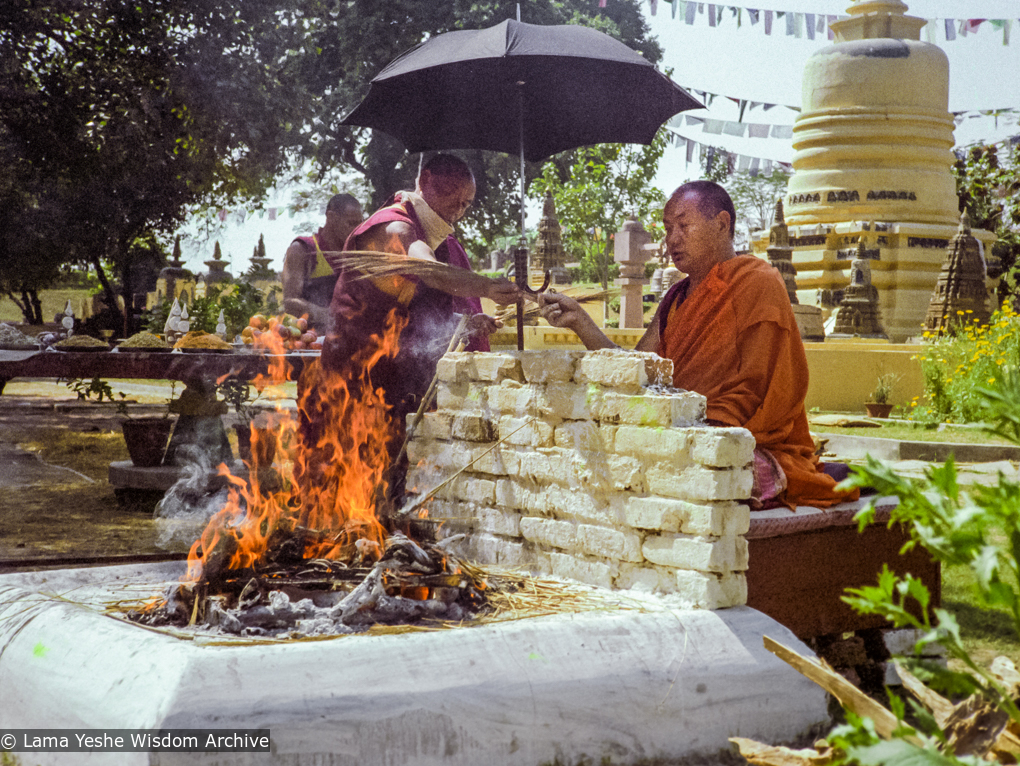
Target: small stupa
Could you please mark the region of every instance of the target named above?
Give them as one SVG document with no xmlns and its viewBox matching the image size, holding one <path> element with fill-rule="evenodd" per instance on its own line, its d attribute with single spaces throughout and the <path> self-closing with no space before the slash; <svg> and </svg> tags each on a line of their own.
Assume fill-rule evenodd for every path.
<svg viewBox="0 0 1020 766">
<path fill-rule="evenodd" d="M 233 278 L 231 274 L 225 270 L 227 264 L 223 260 L 220 245 L 217 239 L 215 244 L 213 259 L 204 262 L 209 270 L 205 278 L 205 283 L 208 285 L 227 283 L 231 282 Z"/>
<path fill-rule="evenodd" d="M 276 275 L 269 267 L 271 260 L 266 254 L 266 249 L 264 241 L 264 236 L 260 235 L 259 241 L 253 252 L 251 260 L 251 267 L 245 275 L 246 281 L 253 283 L 259 280 L 270 280 L 274 279 Z"/>
<path fill-rule="evenodd" d="M 766 252 L 769 262 L 781 273 L 802 339 L 817 342 L 824 341 L 825 336 L 821 308 L 811 305 L 801 305 L 797 295 L 796 268 L 793 263 L 793 248 L 790 243 L 789 232 L 784 217 L 783 201 L 778 199 L 775 210 L 774 222 L 770 229 L 769 242 Z"/>
<path fill-rule="evenodd" d="M 771 265 L 779 271 L 783 279 L 791 304 L 798 305 L 796 278 L 797 271 L 793 263 L 793 248 L 790 246 L 788 228 L 785 223 L 782 198 L 776 202 L 774 222 L 770 229 L 769 242 L 767 249 L 767 257 Z"/>
<path fill-rule="evenodd" d="M 837 338 L 859 337 L 877 339 L 888 339 L 881 325 L 878 290 L 871 282 L 870 260 L 866 257 L 865 237 L 861 236 L 858 243 L 857 256 L 851 261 L 850 276 L 850 284 L 846 287 L 843 298 L 835 316 L 835 325 L 830 337 Z"/>
<path fill-rule="evenodd" d="M 925 321 L 925 330 L 936 335 L 951 333 L 955 324 L 970 323 L 987 324 L 990 314 L 988 308 L 988 291 L 986 287 L 986 265 L 982 257 L 978 240 L 972 235 L 969 217 L 963 212 L 957 234 L 951 240 L 946 250 L 946 258 L 942 266 L 929 306 Z"/>
<path fill-rule="evenodd" d="M 543 204 L 542 217 L 538 225 L 538 232 L 532 255 L 532 279 L 537 279 L 540 284 L 546 271 L 550 271 L 552 284 L 570 284 L 569 273 L 565 266 L 566 259 L 561 236 L 561 227 L 556 215 L 555 204 L 551 193 L 547 191 Z"/>
<path fill-rule="evenodd" d="M 185 282 L 193 281 L 193 275 L 183 267 L 182 252 L 179 234 L 175 239 L 172 255 L 167 264 L 159 273 L 157 280 L 157 286 L 158 300 L 177 298 Z"/>
<path fill-rule="evenodd" d="M 832 23 L 833 43 L 815 50 L 803 69 L 801 110 L 793 126 L 793 174 L 784 200 L 801 303 L 814 303 L 817 295 L 833 295 L 846 288 L 848 265 L 859 237 L 867 231 L 872 246 L 882 249 L 882 266 L 874 271 L 885 331 L 897 344 L 920 333 L 947 244 L 955 232 L 959 211 L 953 174 L 954 119 L 949 112 L 949 59 L 940 47 L 920 40 L 925 18 L 907 15 L 908 6 L 900 0 L 857 0 L 848 4 L 847 17 Z M 995 238 L 994 232 L 976 230 L 972 233 L 988 247 Z M 764 232 L 755 241 L 755 252 L 762 254 L 766 246 Z M 834 304 L 822 302 L 823 311 L 828 318 Z"/>
</svg>

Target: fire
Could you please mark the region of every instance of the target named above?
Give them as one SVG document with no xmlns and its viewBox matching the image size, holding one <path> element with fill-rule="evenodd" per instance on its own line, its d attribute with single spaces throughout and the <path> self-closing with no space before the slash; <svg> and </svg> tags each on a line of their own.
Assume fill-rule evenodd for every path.
<svg viewBox="0 0 1020 766">
<path fill-rule="evenodd" d="M 252 455 L 248 481 L 232 475 L 224 464 L 218 470 L 229 484 L 227 504 L 215 514 L 189 552 L 187 580 L 213 579 L 219 572 L 253 567 L 270 555 L 294 555 L 303 559 L 321 558 L 347 560 L 380 557 L 386 533 L 377 516 L 377 508 L 385 497 L 394 424 L 382 388 L 373 388 L 369 373 L 380 359 L 397 355 L 399 335 L 407 321 L 391 310 L 381 334 L 372 336 L 372 342 L 334 372 L 326 370 L 316 359 L 305 367 L 298 381 L 298 416 L 279 409 L 272 428 L 251 428 Z M 269 374 L 252 381 L 257 388 L 286 381 L 291 372 L 278 335 L 266 332 L 256 342 L 269 357 Z"/>
</svg>

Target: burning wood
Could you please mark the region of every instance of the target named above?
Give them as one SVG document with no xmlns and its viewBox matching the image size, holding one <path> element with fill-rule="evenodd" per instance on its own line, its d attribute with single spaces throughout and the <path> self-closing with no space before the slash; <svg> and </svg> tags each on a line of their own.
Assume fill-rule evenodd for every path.
<svg viewBox="0 0 1020 766">
<path fill-rule="evenodd" d="M 163 603 L 152 610 L 129 613 L 131 619 L 150 626 L 203 625 L 234 635 L 264 637 L 335 635 L 358 632 L 378 624 L 411 624 L 425 622 L 459 622 L 475 616 L 487 605 L 485 580 L 437 545 L 419 545 L 399 532 L 387 539 L 385 553 L 371 566 L 318 559 L 282 566 L 266 561 L 246 569 L 221 571 L 215 582 L 174 583 L 166 590 Z"/>
</svg>

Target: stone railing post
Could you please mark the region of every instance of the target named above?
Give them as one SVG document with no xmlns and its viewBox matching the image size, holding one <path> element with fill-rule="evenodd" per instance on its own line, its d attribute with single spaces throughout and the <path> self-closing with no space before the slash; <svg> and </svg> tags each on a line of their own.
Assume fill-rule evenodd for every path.
<svg viewBox="0 0 1020 766">
<path fill-rule="evenodd" d="M 648 251 L 644 247 L 651 242 L 651 236 L 642 226 L 633 213 L 615 235 L 614 259 L 620 265 L 621 275 L 614 283 L 621 288 L 621 301 L 618 326 L 622 329 L 637 329 L 643 327 L 643 305 L 642 301 L 643 287 L 649 283 L 645 275 L 645 266 Z"/>
</svg>

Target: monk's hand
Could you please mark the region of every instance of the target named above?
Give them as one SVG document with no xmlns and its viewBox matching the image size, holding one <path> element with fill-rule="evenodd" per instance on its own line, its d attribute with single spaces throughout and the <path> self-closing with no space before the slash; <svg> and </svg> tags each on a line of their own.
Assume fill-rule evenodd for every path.
<svg viewBox="0 0 1020 766">
<path fill-rule="evenodd" d="M 503 323 L 491 316 L 484 314 L 474 314 L 469 317 L 467 321 L 466 328 L 467 333 L 473 337 L 487 337 L 492 333 L 503 326 Z"/>
<path fill-rule="evenodd" d="M 556 293 L 548 292 L 538 294 L 538 302 L 543 316 L 549 324 L 555 327 L 562 327 L 573 328 L 582 318 L 581 314 L 587 316 L 580 304 L 570 297 Z"/>
<path fill-rule="evenodd" d="M 518 299 L 520 295 L 519 289 L 515 283 L 504 277 L 501 277 L 493 279 L 489 279 L 489 283 L 487 291 L 483 297 L 487 297 L 498 305 L 507 305 L 515 303 Z"/>
</svg>

